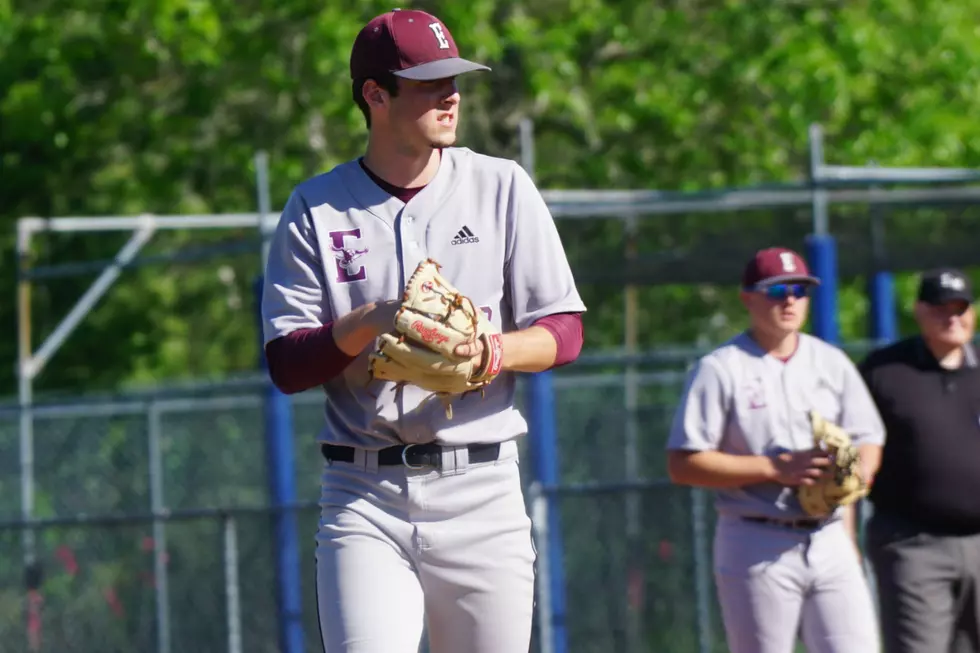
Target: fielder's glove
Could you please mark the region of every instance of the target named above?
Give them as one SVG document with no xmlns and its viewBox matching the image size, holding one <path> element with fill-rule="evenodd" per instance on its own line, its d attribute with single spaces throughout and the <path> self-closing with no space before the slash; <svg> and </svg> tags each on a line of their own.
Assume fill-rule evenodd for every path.
<svg viewBox="0 0 980 653">
<path fill-rule="evenodd" d="M 399 386 L 411 384 L 434 393 L 444 402 L 448 419 L 452 417 L 451 398 L 485 388 L 500 374 L 502 367 L 502 353 L 501 334 L 478 308 L 441 275 L 439 264 L 430 258 L 420 263 L 406 285 L 401 306 L 395 318 L 394 332 L 383 334 L 380 338 L 378 349 L 369 355 L 369 372 L 374 379 L 394 382 Z M 459 356 L 454 352 L 460 344 L 474 342 L 478 339 L 483 342 L 484 352 L 481 359 Z"/>
<path fill-rule="evenodd" d="M 798 488 L 798 498 L 802 508 L 810 515 L 817 517 L 829 516 L 837 507 L 852 504 L 867 494 L 868 487 L 861 474 L 860 456 L 849 435 L 837 425 L 824 419 L 815 411 L 810 411 L 809 415 L 811 423 L 815 445 L 827 451 L 831 459 L 831 465 L 826 475 L 815 484 Z"/>
</svg>

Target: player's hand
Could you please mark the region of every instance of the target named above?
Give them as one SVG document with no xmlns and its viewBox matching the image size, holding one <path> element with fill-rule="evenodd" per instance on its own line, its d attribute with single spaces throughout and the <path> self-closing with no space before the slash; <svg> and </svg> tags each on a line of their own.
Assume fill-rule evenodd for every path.
<svg viewBox="0 0 980 653">
<path fill-rule="evenodd" d="M 371 324 L 378 335 L 393 330 L 396 316 L 402 304 L 401 300 L 387 300 L 376 302 L 371 311 L 370 318 Z"/>
<path fill-rule="evenodd" d="M 469 342 L 461 344 L 453 351 L 461 357 L 467 357 L 472 358 L 478 367 L 482 367 L 483 359 L 485 351 L 485 347 L 481 339 L 477 338 Z"/>
<path fill-rule="evenodd" d="M 811 485 L 817 482 L 825 473 L 831 462 L 827 453 L 818 448 L 806 450 L 780 453 L 775 455 L 771 458 L 775 473 L 775 482 L 788 486 Z"/>
</svg>

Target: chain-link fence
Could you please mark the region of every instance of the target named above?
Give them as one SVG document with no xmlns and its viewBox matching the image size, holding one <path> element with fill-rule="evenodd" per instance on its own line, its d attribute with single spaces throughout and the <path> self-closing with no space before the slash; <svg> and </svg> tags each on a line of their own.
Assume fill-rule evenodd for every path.
<svg viewBox="0 0 980 653">
<path fill-rule="evenodd" d="M 667 483 L 664 447 L 675 403 L 684 381 L 686 363 L 680 359 L 661 369 L 637 369 L 631 374 L 590 374 L 581 372 L 564 375 L 555 382 L 561 458 L 558 495 L 566 584 L 569 651 L 632 651 L 663 650 L 697 653 L 700 638 L 711 638 L 710 588 L 706 583 L 706 506 L 703 495 Z M 637 397 L 631 397 L 631 384 Z"/>
<path fill-rule="evenodd" d="M 33 408 L 35 521 L 25 524 L 19 515 L 18 409 L 5 409 L 0 416 L 0 539 L 0 653 L 72 651 L 181 653 L 187 651 L 243 653 L 280 651 L 276 578 L 274 519 L 282 512 L 270 508 L 265 461 L 264 385 L 258 381 L 206 387 L 165 397 L 123 397 L 109 401 L 81 398 L 68 403 L 37 405 Z M 297 520 L 303 627 L 307 651 L 319 651 L 314 578 L 314 539 L 322 458 L 313 438 L 322 427 L 322 395 L 311 391 L 293 398 L 298 505 L 285 508 Z M 40 576 L 28 584 L 23 561 L 24 536 L 31 534 Z"/>
<path fill-rule="evenodd" d="M 162 653 L 193 650 L 241 652 L 278 650 L 273 514 L 268 508 L 260 393 L 238 391 L 210 396 L 37 407 L 34 419 L 39 524 L 33 530 L 42 579 L 36 596 L 27 596 L 21 553 L 22 524 L 17 524 L 16 419 L 0 420 L 0 448 L 9 452 L 0 488 L 5 523 L 0 523 L 0 638 L 0 651 L 151 651 Z M 699 528 L 687 491 L 661 485 L 655 489 L 631 493 L 620 488 L 631 457 L 625 442 L 624 386 L 621 375 L 601 374 L 563 377 L 558 390 L 562 453 L 562 512 L 573 650 L 619 650 L 631 605 L 649 635 L 680 643 L 703 632 L 704 587 L 690 583 L 696 559 Z M 641 394 L 636 419 L 642 426 L 637 471 L 644 479 L 662 476 L 661 443 L 679 373 L 640 374 Z M 320 405 L 314 393 L 294 401 L 297 439 L 296 477 L 301 499 L 315 502 L 321 461 L 311 439 L 320 426 Z M 313 538 L 316 509 L 297 510 L 304 621 L 308 651 L 317 650 L 313 584 Z M 24 605 L 40 598 L 39 620 L 24 627 Z"/>
<path fill-rule="evenodd" d="M 782 187 L 684 194 L 625 193 L 623 201 L 589 192 L 548 193 L 589 317 L 589 347 L 635 353 L 632 357 L 592 356 L 554 374 L 557 481 L 543 490 L 524 465 L 528 501 L 539 542 L 539 605 L 533 651 L 551 653 L 555 624 L 567 631 L 567 651 L 709 653 L 725 651 L 710 568 L 714 513 L 708 494 L 667 483 L 664 445 L 688 366 L 709 349 L 747 325 L 736 289 L 742 266 L 756 249 L 775 244 L 802 249 L 818 223 L 829 222 L 835 244 L 825 278 L 844 297 L 838 319 L 849 352 L 858 359 L 869 345 L 849 342 L 863 337 L 876 302 L 881 315 L 893 313 L 888 283 L 869 293 L 860 282 L 879 272 L 909 273 L 940 264 L 960 265 L 975 273 L 979 192 L 974 188 L 869 191 L 867 183 L 826 190 L 824 221 L 809 184 Z M 272 508 L 263 379 L 105 400 L 84 398 L 32 407 L 30 443 L 25 446 L 17 408 L 0 413 L 0 520 L 0 600 L 0 651 L 147 651 L 155 653 L 296 651 L 280 645 L 282 610 L 276 525 L 284 513 Z M 302 627 L 307 651 L 318 651 L 313 549 L 321 458 L 313 437 L 322 427 L 322 397 L 315 391 L 290 398 L 297 506 L 288 512 L 297 522 Z M 23 490 L 34 492 L 29 511 L 38 520 L 29 531 L 20 521 Z M 25 578 L 24 549 L 35 549 L 39 563 L 40 578 Z M 561 568 L 559 597 L 551 594 L 550 574 Z M 898 307 L 899 330 L 907 333 L 909 310 Z M 552 549 L 548 535 L 559 531 L 562 546 Z M 238 226 L 248 228 L 259 219 L 246 216 Z M 180 218 L 156 222 L 177 229 Z"/>
<path fill-rule="evenodd" d="M 689 367 L 710 348 L 706 347 L 665 352 L 647 352 L 627 359 L 635 363 L 629 368 L 604 357 L 588 357 L 555 381 L 561 458 L 559 486 L 553 489 L 558 498 L 563 558 L 568 650 L 576 653 L 670 651 L 674 653 L 725 653 L 726 649 L 710 564 L 715 515 L 709 492 L 671 485 L 666 478 L 666 439 Z M 856 363 L 875 345 L 869 341 L 853 341 L 843 347 Z M 546 523 L 539 511 L 536 522 L 539 535 Z M 637 399 L 630 397 L 633 384 Z"/>
<path fill-rule="evenodd" d="M 20 528 L 9 525 L 0 528 L 0 633 L 0 650 L 21 653 L 28 651 L 128 652 L 133 650 L 158 652 L 209 651 L 237 653 L 278 651 L 276 593 L 269 528 L 271 513 L 265 508 L 189 511 L 157 517 L 131 515 L 46 521 L 34 530 L 43 577 L 36 594 L 25 593 L 20 555 Z M 295 511 L 307 532 L 314 526 L 317 514 L 313 506 Z M 24 606 L 36 597 L 39 601 L 38 620 L 23 621 Z M 315 613 L 305 611 L 306 630 L 316 633 Z M 314 606 L 312 583 L 304 588 L 306 605 Z M 304 561 L 312 555 L 311 538 L 304 538 Z M 315 638 L 308 649 L 315 652 Z"/>
<path fill-rule="evenodd" d="M 164 398 L 144 397 L 35 406 L 33 417 L 35 492 L 38 521 L 28 530 L 18 519 L 19 475 L 16 470 L 18 435 L 17 410 L 8 410 L 0 419 L 0 449 L 10 452 L 0 479 L 0 508 L 6 521 L 0 524 L 0 604 L 2 617 L 0 651 L 154 651 L 160 653 L 197 650 L 241 652 L 277 650 L 277 614 L 271 528 L 275 514 L 268 508 L 261 385 L 216 387 L 184 396 Z M 316 522 L 316 459 L 309 454 L 298 462 L 305 507 L 296 507 L 304 559 L 312 560 L 312 535 Z M 310 428 L 321 408 L 312 394 L 296 401 L 297 437 L 306 440 L 302 452 L 311 452 Z M 22 560 L 22 537 L 33 534 L 41 577 L 37 595 L 29 597 Z M 24 618 L 25 606 L 40 607 L 36 619 Z M 313 585 L 302 587 L 308 604 L 312 605 Z M 308 614 L 308 630 L 315 633 L 315 615 Z"/>
<path fill-rule="evenodd" d="M 34 529 L 42 576 L 39 588 L 40 621 L 25 625 L 24 606 L 32 601 L 25 589 L 17 495 L 17 410 L 0 414 L 0 450 L 7 451 L 0 486 L 4 522 L 0 524 L 0 633 L 0 651 L 24 652 L 28 636 L 39 638 L 38 651 L 263 652 L 279 651 L 273 520 L 277 513 L 268 507 L 261 386 L 257 383 L 218 387 L 179 396 L 126 398 L 35 407 L 37 523 Z M 664 443 L 688 367 L 706 348 L 640 354 L 628 367 L 615 358 L 589 356 L 580 364 L 556 375 L 555 394 L 560 443 L 560 482 L 556 489 L 563 542 L 569 650 L 586 652 L 670 650 L 677 653 L 712 653 L 725 650 L 710 570 L 710 543 L 715 519 L 708 495 L 666 482 Z M 307 651 L 318 651 L 313 553 L 321 459 L 313 438 L 321 427 L 322 397 L 314 391 L 293 397 L 299 505 L 292 511 L 299 528 L 303 626 Z M 534 494 L 525 465 L 530 511 Z M 851 348 L 860 357 L 864 347 Z"/>
</svg>

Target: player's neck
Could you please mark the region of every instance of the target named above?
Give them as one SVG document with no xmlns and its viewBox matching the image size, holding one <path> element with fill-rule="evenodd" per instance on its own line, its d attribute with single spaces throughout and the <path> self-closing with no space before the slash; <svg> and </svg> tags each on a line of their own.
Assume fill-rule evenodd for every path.
<svg viewBox="0 0 980 653">
<path fill-rule="evenodd" d="M 799 335 L 795 332 L 785 333 L 767 333 L 761 330 L 754 328 L 750 330 L 750 335 L 755 342 L 765 351 L 770 355 L 781 360 L 787 360 L 794 354 L 797 348 Z"/>
<path fill-rule="evenodd" d="M 435 176 L 439 169 L 441 154 L 440 149 L 426 149 L 422 154 L 400 147 L 392 142 L 376 138 L 370 138 L 363 160 L 365 165 L 376 175 L 388 183 L 400 188 L 415 188 L 427 185 Z"/>
</svg>

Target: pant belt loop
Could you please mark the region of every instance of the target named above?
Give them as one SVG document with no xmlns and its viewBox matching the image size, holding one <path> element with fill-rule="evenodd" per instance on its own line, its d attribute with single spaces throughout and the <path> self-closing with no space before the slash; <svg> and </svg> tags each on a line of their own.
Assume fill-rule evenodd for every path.
<svg viewBox="0 0 980 653">
<path fill-rule="evenodd" d="M 366 459 L 367 453 L 365 449 L 358 447 L 353 447 L 353 457 L 352 464 L 358 468 L 362 469 L 366 469 Z"/>
<path fill-rule="evenodd" d="M 467 446 L 453 446 L 444 448 L 442 454 L 442 462 L 444 472 L 450 472 L 454 474 L 461 474 L 465 473 L 469 465 L 469 450 Z"/>
<path fill-rule="evenodd" d="M 368 473 L 375 474 L 379 471 L 379 455 L 378 451 L 371 450 L 373 451 L 365 451 L 365 457 L 364 468 Z"/>
<path fill-rule="evenodd" d="M 518 443 L 513 438 L 500 443 L 500 447 L 498 455 L 498 462 L 512 456 L 520 463 L 519 450 Z"/>
</svg>

